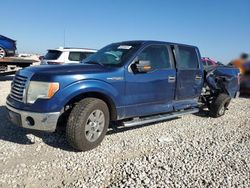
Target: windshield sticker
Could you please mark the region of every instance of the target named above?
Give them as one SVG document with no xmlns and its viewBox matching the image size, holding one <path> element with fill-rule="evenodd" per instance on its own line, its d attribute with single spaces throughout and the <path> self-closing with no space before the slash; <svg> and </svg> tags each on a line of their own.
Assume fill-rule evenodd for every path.
<svg viewBox="0 0 250 188">
<path fill-rule="evenodd" d="M 128 50 L 133 46 L 125 45 L 121 45 L 117 48 L 120 49 L 124 49 Z"/>
</svg>

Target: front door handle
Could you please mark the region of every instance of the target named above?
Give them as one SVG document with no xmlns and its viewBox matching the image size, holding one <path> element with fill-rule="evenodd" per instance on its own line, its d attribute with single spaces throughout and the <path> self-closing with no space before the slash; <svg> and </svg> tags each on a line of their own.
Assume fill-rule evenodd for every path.
<svg viewBox="0 0 250 188">
<path fill-rule="evenodd" d="M 176 79 L 175 76 L 169 76 L 168 79 L 169 84 L 170 83 L 175 82 Z"/>
</svg>

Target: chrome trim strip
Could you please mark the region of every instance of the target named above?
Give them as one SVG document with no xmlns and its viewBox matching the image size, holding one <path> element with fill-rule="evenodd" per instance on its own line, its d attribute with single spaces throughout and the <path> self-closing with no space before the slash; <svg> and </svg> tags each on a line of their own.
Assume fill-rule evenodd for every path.
<svg viewBox="0 0 250 188">
<path fill-rule="evenodd" d="M 17 83 L 14 81 L 14 85 L 12 86 L 17 86 L 21 88 L 24 88 L 25 86 L 26 85 L 21 85 Z"/>
<path fill-rule="evenodd" d="M 24 90 L 19 88 L 18 88 L 14 86 L 11 88 L 17 91 L 22 92 Z"/>
<path fill-rule="evenodd" d="M 21 101 L 22 99 L 21 100 L 22 96 L 18 95 L 17 94 L 12 92 L 11 95 L 17 98 L 20 98 Z"/>
<path fill-rule="evenodd" d="M 22 81 L 15 79 L 14 78 L 14 82 L 19 83 L 17 84 L 22 84 L 23 85 L 24 84 L 26 80 Z"/>
</svg>

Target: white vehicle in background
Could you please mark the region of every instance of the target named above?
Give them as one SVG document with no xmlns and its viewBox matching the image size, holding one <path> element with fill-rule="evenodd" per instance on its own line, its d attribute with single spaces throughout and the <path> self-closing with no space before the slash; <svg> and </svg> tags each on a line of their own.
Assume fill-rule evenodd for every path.
<svg viewBox="0 0 250 188">
<path fill-rule="evenodd" d="M 95 53 L 98 50 L 83 48 L 71 48 L 61 47 L 57 49 L 49 49 L 47 53 L 41 60 L 41 65 L 52 64 L 57 64 L 74 63 L 79 63 L 84 59 Z"/>
</svg>

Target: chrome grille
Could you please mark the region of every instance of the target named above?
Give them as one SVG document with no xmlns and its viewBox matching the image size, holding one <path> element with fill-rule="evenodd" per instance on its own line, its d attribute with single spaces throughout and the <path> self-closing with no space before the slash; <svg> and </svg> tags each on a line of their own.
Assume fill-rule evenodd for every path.
<svg viewBox="0 0 250 188">
<path fill-rule="evenodd" d="M 27 77 L 19 75 L 16 75 L 13 80 L 12 84 L 11 85 L 11 90 L 10 97 L 18 101 L 23 102 L 23 99 L 25 87 L 27 81 Z"/>
</svg>

